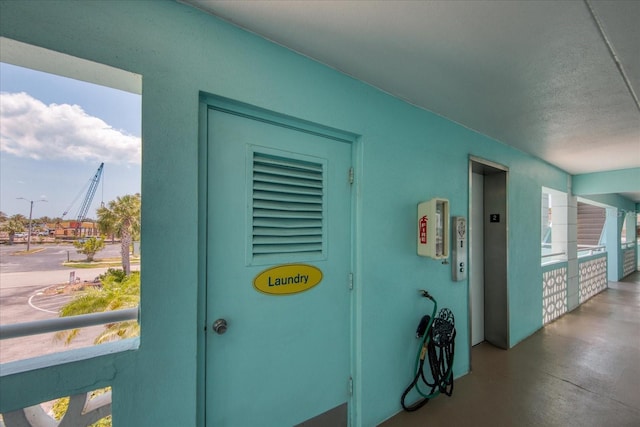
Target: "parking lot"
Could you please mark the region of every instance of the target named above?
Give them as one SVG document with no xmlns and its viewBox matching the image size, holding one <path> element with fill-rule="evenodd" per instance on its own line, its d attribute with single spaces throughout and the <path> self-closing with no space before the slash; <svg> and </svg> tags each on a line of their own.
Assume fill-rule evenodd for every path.
<svg viewBox="0 0 640 427">
<path fill-rule="evenodd" d="M 32 242 L 30 250 L 35 253 L 27 254 L 22 254 L 26 249 L 26 243 L 20 243 L 12 245 L 0 245 L 0 276 L 7 273 L 22 272 L 52 271 L 57 270 L 71 270 L 67 267 L 63 267 L 62 263 L 71 260 L 83 260 L 85 256 L 77 253 L 77 249 L 71 244 L 35 244 Z M 120 256 L 120 243 L 107 244 L 104 249 L 96 254 L 96 259 L 118 257 Z"/>
<path fill-rule="evenodd" d="M 27 254 L 22 253 L 27 247 L 23 244 L 11 245 L 0 245 L 0 324 L 4 325 L 58 317 L 58 310 L 73 297 L 74 293 L 63 290 L 71 278 L 80 282 L 92 282 L 95 277 L 105 272 L 108 268 L 75 269 L 63 266 L 62 263 L 68 260 L 83 260 L 85 255 L 78 254 L 71 244 L 31 245 L 33 253 Z M 93 326 L 82 330 L 69 346 L 55 339 L 55 333 L 51 333 L 4 340 L 0 340 L 0 363 L 7 362 L 92 345 L 94 339 L 102 329 L 102 326 Z M 120 244 L 110 244 L 96 255 L 96 259 L 118 257 L 120 253 Z"/>
</svg>

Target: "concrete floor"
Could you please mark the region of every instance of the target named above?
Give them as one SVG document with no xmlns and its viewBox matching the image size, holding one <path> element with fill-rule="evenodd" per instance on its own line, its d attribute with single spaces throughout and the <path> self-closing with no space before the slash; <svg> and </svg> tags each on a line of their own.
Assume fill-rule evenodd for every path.
<svg viewBox="0 0 640 427">
<path fill-rule="evenodd" d="M 640 427 L 640 272 L 636 272 L 622 281 L 609 283 L 609 288 L 576 309 L 551 323 L 507 352 L 483 342 L 472 349 L 472 373 L 456 380 L 453 397 L 439 396 L 415 413 L 402 412 L 380 425 L 384 427 L 441 426 L 563 426 L 604 426 L 608 427 L 629 426 Z"/>
</svg>

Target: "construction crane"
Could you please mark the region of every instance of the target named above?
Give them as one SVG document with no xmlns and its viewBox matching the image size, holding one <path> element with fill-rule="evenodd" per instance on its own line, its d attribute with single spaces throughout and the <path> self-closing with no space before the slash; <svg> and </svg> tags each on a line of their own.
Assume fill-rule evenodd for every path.
<svg viewBox="0 0 640 427">
<path fill-rule="evenodd" d="M 88 188 L 80 208 L 77 215 L 77 221 L 75 225 L 76 235 L 77 236 L 82 223 L 85 219 L 94 197 L 102 175 L 104 163 L 101 163 L 95 174 L 88 182 Z M 67 215 L 69 211 L 84 190 L 84 187 L 73 201 L 67 210 L 63 213 L 62 218 L 64 219 L 65 215 Z"/>
</svg>

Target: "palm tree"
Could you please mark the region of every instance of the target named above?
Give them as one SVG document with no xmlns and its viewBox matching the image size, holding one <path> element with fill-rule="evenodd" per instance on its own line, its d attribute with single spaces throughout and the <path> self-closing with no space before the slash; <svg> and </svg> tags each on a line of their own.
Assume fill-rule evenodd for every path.
<svg viewBox="0 0 640 427">
<path fill-rule="evenodd" d="M 25 216 L 21 214 L 16 214 L 12 216 L 8 219 L 13 219 L 22 223 L 24 227 L 27 227 L 28 225 L 29 219 Z"/>
<path fill-rule="evenodd" d="M 9 245 L 12 245 L 14 240 L 15 234 L 19 232 L 23 232 L 25 230 L 24 219 L 23 215 L 18 214 L 14 215 L 7 220 L 2 223 L 2 231 L 8 232 L 9 238 Z"/>
<path fill-rule="evenodd" d="M 50 217 L 46 216 L 42 216 L 35 221 L 38 223 L 43 224 L 47 224 L 52 222 L 52 220 Z"/>
<path fill-rule="evenodd" d="M 140 230 L 140 226 L 141 198 L 139 192 L 134 195 L 126 195 L 109 202 L 108 206 L 103 206 L 97 210 L 98 220 L 98 226 L 102 233 L 113 233 L 121 239 L 121 248 L 122 266 L 126 276 L 130 275 L 130 247 L 132 240 L 132 236 L 138 234 Z"/>
<path fill-rule="evenodd" d="M 92 287 L 81 292 L 60 309 L 60 317 L 74 316 L 78 315 L 137 307 L 140 300 L 140 279 L 139 271 L 125 277 L 123 270 L 110 269 L 100 277 L 101 286 L 97 288 Z M 105 324 L 105 329 L 95 338 L 94 343 L 99 344 L 114 340 L 135 337 L 139 335 L 140 327 L 136 320 Z M 62 331 L 55 334 L 56 339 L 64 340 L 67 345 L 75 338 L 80 331 L 78 328 L 68 331 Z"/>
<path fill-rule="evenodd" d="M 81 292 L 74 297 L 60 309 L 59 316 L 63 317 L 130 308 L 139 306 L 140 296 L 140 280 L 139 271 L 126 276 L 122 270 L 109 268 L 107 272 L 100 276 L 101 287 L 97 288 L 92 287 Z M 104 329 L 94 340 L 94 344 L 100 344 L 111 341 L 136 337 L 140 335 L 140 326 L 137 320 L 132 320 L 107 324 Z M 59 398 L 54 404 L 53 411 L 57 421 L 67 411 L 69 404 L 69 398 Z M 80 328 L 66 331 L 57 332 L 54 336 L 56 340 L 64 341 L 67 346 L 80 332 Z M 108 416 L 91 425 L 91 427 L 112 427 L 111 416 Z M 111 389 L 108 387 L 91 393 L 100 394 Z"/>
</svg>

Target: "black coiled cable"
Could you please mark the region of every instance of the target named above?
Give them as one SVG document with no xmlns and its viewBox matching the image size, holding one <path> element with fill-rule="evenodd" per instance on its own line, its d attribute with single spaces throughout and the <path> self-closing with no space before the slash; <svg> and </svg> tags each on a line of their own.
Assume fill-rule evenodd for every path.
<svg viewBox="0 0 640 427">
<path fill-rule="evenodd" d="M 422 330 L 425 334 L 418 352 L 414 378 L 402 395 L 401 404 L 404 410 L 410 412 L 418 410 L 432 398 L 441 393 L 451 397 L 453 390 L 453 376 L 452 371 L 455 349 L 455 339 L 456 333 L 453 313 L 448 309 L 441 309 L 438 316 L 434 318 L 437 307 L 436 300 L 423 290 L 423 296 L 429 298 L 434 304 L 432 316 L 425 316 L 418 328 L 418 338 Z M 422 398 L 410 406 L 405 403 L 407 396 L 414 388 Z M 426 375 L 424 367 L 426 358 L 428 358 L 431 379 Z M 426 385 L 429 389 L 428 393 L 420 389 L 422 384 Z M 426 331 L 423 324 L 426 319 L 427 324 Z"/>
</svg>

